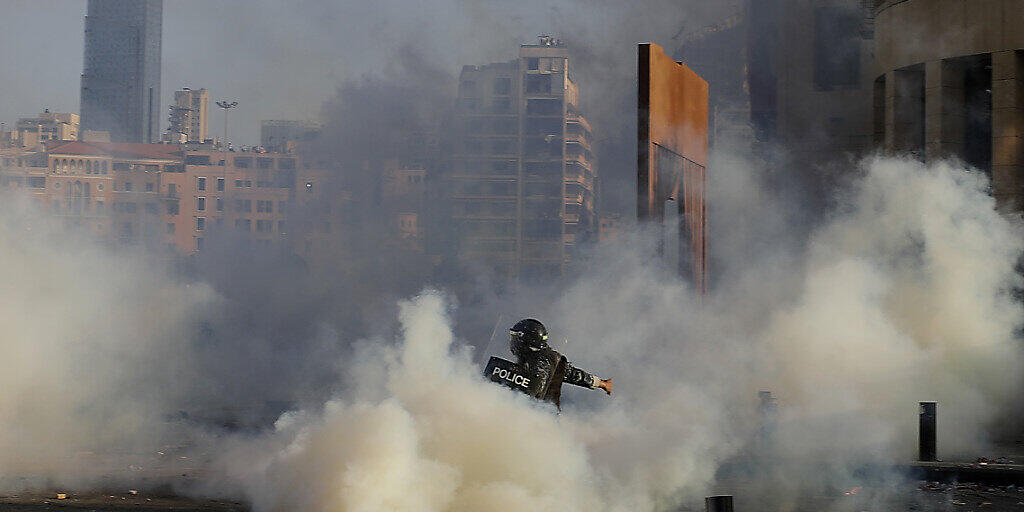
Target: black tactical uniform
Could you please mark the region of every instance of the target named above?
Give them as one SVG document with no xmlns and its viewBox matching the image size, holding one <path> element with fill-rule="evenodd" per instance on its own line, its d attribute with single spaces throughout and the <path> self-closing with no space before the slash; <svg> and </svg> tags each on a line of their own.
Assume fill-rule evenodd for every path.
<svg viewBox="0 0 1024 512">
<path fill-rule="evenodd" d="M 560 407 L 560 393 L 562 384 L 566 383 L 591 389 L 597 388 L 598 379 L 591 374 L 574 366 L 561 354 L 546 344 L 547 333 L 543 325 L 537 320 L 527 319 L 519 322 L 510 330 L 511 336 L 510 347 L 512 352 L 517 358 L 517 362 L 532 378 L 531 395 L 536 398 L 551 402 Z"/>
</svg>

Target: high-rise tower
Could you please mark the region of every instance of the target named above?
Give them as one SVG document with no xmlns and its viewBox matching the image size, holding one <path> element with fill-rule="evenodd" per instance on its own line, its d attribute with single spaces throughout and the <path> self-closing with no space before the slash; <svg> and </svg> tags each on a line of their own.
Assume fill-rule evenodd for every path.
<svg viewBox="0 0 1024 512">
<path fill-rule="evenodd" d="M 452 244 L 460 259 L 486 262 L 498 276 L 525 279 L 548 279 L 561 276 L 580 244 L 595 235 L 595 167 L 590 126 L 578 109 L 578 87 L 570 78 L 568 48 L 560 41 L 543 36 L 538 44 L 521 45 L 518 60 L 481 66 L 465 66 L 461 72 L 450 170 L 447 180 L 448 203 L 456 233 Z"/>
<path fill-rule="evenodd" d="M 89 0 L 85 25 L 84 69 L 81 81 L 81 106 L 82 130 L 108 131 L 113 142 L 153 142 L 159 139 L 161 62 L 162 0 Z"/>
</svg>

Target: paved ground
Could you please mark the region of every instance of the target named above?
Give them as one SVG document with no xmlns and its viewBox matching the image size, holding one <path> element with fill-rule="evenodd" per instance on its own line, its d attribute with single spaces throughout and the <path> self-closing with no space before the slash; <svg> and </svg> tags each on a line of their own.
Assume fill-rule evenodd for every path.
<svg viewBox="0 0 1024 512">
<path fill-rule="evenodd" d="M 160 496 L 148 496 L 144 493 L 134 494 L 127 493 L 111 494 L 67 494 L 64 499 L 58 499 L 56 491 L 51 493 L 25 493 L 4 495 L 0 496 L 0 511 L 23 512 L 61 511 L 66 512 L 114 512 L 133 511 L 150 512 L 163 511 L 186 512 L 249 512 L 249 506 L 240 503 L 209 500 L 196 500 L 178 497 Z"/>
<path fill-rule="evenodd" d="M 804 488 L 794 492 L 794 488 L 776 489 L 764 485 L 738 482 L 721 482 L 715 493 L 734 495 L 735 511 L 740 512 L 891 512 L 899 511 L 914 512 L 1024 512 L 1024 488 L 1013 485 L 995 485 L 972 483 L 949 483 L 907 480 L 896 482 L 878 482 L 842 489 L 824 489 Z M 703 504 L 691 504 L 688 509 L 695 512 L 703 511 Z"/>
</svg>

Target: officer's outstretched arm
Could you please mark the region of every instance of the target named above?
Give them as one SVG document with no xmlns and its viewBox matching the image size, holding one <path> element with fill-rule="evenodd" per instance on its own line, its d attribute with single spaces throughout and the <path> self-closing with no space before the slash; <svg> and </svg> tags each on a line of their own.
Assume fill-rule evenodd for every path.
<svg viewBox="0 0 1024 512">
<path fill-rule="evenodd" d="M 612 381 L 601 379 L 581 369 L 575 367 L 567 361 L 564 382 L 575 385 L 592 389 L 604 389 L 608 395 L 612 390 Z"/>
</svg>

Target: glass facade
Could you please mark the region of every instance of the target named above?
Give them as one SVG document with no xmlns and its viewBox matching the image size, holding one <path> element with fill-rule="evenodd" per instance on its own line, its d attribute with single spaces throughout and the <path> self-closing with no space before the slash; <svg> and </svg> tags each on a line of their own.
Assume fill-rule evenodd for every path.
<svg viewBox="0 0 1024 512">
<path fill-rule="evenodd" d="M 159 138 L 161 62 L 162 0 L 89 0 L 85 25 L 84 69 L 81 82 L 81 126 L 83 130 L 96 130 L 109 132 L 113 142 L 156 142 Z"/>
</svg>

